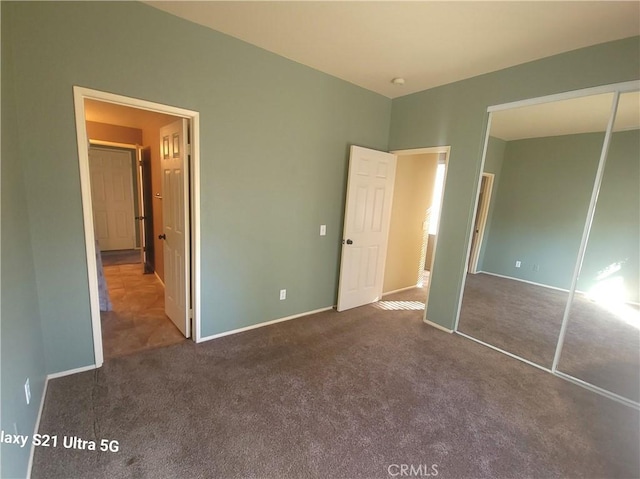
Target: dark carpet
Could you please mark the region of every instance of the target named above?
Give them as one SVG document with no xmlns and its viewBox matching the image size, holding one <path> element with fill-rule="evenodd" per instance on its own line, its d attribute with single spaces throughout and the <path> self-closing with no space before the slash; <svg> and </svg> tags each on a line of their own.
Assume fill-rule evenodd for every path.
<svg viewBox="0 0 640 479">
<path fill-rule="evenodd" d="M 468 274 L 466 282 L 459 324 L 459 331 L 551 369 L 560 330 L 568 293 L 486 274 Z M 640 398 L 640 318 L 638 308 L 626 305 L 620 308 L 627 315 L 624 319 L 602 306 L 589 300 L 580 294 L 575 294 L 558 370 L 637 402 Z"/>
<path fill-rule="evenodd" d="M 397 478 L 403 464 L 424 476 L 436 466 L 439 478 L 574 478 L 638 478 L 639 412 L 602 397 L 456 335 L 439 331 L 421 322 L 423 311 L 408 309 L 381 309 L 371 305 L 340 313 L 330 311 L 199 344 L 190 342 L 107 361 L 101 369 L 50 381 L 39 432 L 92 440 L 107 439 L 119 441 L 119 453 L 37 447 L 32 478 Z M 399 293 L 385 301 L 413 301 L 411 294 Z"/>
<path fill-rule="evenodd" d="M 130 264 L 134 264 L 141 263 L 141 254 L 140 250 L 122 250 L 106 251 L 102 251 L 101 254 L 102 261 L 104 266 L 108 266 Z"/>
<path fill-rule="evenodd" d="M 558 370 L 640 403 L 640 329 L 640 313 L 637 306 L 624 305 L 620 308 L 623 318 L 615 314 L 605 306 L 594 303 L 582 297 L 576 297 L 570 315 L 564 344 Z"/>
<path fill-rule="evenodd" d="M 561 291 L 485 274 L 467 274 L 458 329 L 466 334 L 550 369 L 552 365 L 566 303 L 568 299 L 568 293 Z"/>
</svg>

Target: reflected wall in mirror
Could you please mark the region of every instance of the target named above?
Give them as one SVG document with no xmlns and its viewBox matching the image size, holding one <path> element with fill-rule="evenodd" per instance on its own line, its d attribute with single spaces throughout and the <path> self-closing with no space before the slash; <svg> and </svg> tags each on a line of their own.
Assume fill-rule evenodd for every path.
<svg viewBox="0 0 640 479">
<path fill-rule="evenodd" d="M 639 251 L 640 245 L 640 94 L 634 92 L 621 95 L 594 216 L 574 298 L 572 302 L 558 370 L 633 401 L 640 402 L 640 289 L 639 273 L 640 269 Z"/>
<path fill-rule="evenodd" d="M 492 193 L 482 192 L 470 251 L 479 251 L 470 256 L 458 326 L 458 331 L 545 368 L 551 369 L 571 285 L 614 95 L 608 93 L 493 112 L 484 163 L 484 175 L 494 175 Z"/>
</svg>

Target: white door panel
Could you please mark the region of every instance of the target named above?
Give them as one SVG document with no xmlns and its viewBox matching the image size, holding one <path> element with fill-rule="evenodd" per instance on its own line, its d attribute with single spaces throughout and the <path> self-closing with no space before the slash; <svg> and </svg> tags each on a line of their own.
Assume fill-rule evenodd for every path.
<svg viewBox="0 0 640 479">
<path fill-rule="evenodd" d="M 135 248 L 135 242 L 132 159 L 130 152 L 122 150 L 110 150 L 91 147 L 89 151 L 89 160 L 95 233 L 102 251 Z"/>
<path fill-rule="evenodd" d="M 164 236 L 163 251 L 165 274 L 165 312 L 178 328 L 186 337 L 190 337 L 189 300 L 190 296 L 189 247 L 190 237 L 188 233 L 189 229 L 188 166 L 187 143 L 187 119 L 182 119 L 162 128 L 160 132 L 161 144 L 161 151 L 163 203 L 163 232 Z"/>
<path fill-rule="evenodd" d="M 337 310 L 341 311 L 373 302 L 378 300 L 382 293 L 384 268 L 385 264 L 397 159 L 395 155 L 352 145 L 350 157 L 346 204 Z"/>
</svg>

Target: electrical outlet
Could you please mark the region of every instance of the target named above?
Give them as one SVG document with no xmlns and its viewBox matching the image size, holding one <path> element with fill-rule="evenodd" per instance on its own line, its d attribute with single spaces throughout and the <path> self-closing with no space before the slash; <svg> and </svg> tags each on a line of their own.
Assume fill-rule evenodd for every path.
<svg viewBox="0 0 640 479">
<path fill-rule="evenodd" d="M 27 405 L 30 404 L 31 396 L 30 387 L 30 383 L 29 378 L 27 378 L 25 383 L 24 386 L 26 401 Z"/>
<path fill-rule="evenodd" d="M 320 225 L 320 236 L 326 236 L 326 225 Z"/>
<path fill-rule="evenodd" d="M 282 289 L 281 291 L 280 289 L 280 294 L 279 299 L 281 300 L 285 300 L 286 298 L 286 289 Z"/>
<path fill-rule="evenodd" d="M 516 261 L 515 263 L 515 267 L 518 268 L 522 267 L 521 266 L 521 261 Z"/>
</svg>

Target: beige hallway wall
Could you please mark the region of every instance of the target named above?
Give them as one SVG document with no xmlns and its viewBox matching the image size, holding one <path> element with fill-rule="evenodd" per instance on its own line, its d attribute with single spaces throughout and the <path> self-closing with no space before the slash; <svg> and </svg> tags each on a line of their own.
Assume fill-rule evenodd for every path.
<svg viewBox="0 0 640 479">
<path fill-rule="evenodd" d="M 390 229 L 384 279 L 383 293 L 415 286 L 423 266 L 421 259 L 424 233 L 423 226 L 426 210 L 431 206 L 436 172 L 439 154 L 427 154 L 398 156 Z"/>
<path fill-rule="evenodd" d="M 142 144 L 143 135 L 141 129 L 91 121 L 86 121 L 87 134 L 89 139 L 119 143 L 138 145 Z"/>
<path fill-rule="evenodd" d="M 152 208 L 153 216 L 153 228 L 154 232 L 153 237 L 154 245 L 155 267 L 156 273 L 161 280 L 164 281 L 164 268 L 163 241 L 158 238 L 163 232 L 163 221 L 162 200 L 157 198 L 157 194 L 162 194 L 161 154 L 160 151 L 160 128 L 165 125 L 171 122 L 165 116 L 161 116 L 156 119 L 150 117 L 142 126 L 142 132 L 144 145 L 150 147 L 152 171 L 152 188 L 153 204 Z"/>
</svg>

